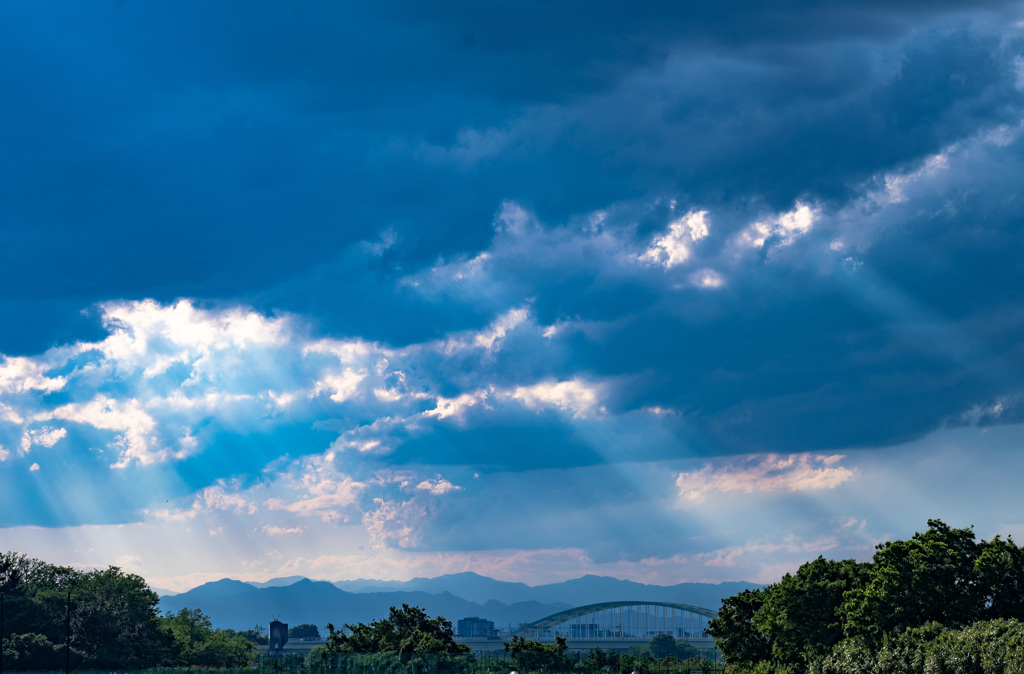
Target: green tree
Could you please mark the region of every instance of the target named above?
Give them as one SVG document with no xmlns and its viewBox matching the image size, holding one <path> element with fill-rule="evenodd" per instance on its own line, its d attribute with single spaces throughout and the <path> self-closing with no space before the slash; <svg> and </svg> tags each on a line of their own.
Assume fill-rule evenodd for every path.
<svg viewBox="0 0 1024 674">
<path fill-rule="evenodd" d="M 270 642 L 266 634 L 266 630 L 259 625 L 255 627 L 247 630 L 236 630 L 229 628 L 225 628 L 221 630 L 226 634 L 230 636 L 236 636 L 241 637 L 257 645 L 265 645 Z"/>
<path fill-rule="evenodd" d="M 991 541 L 981 543 L 981 551 L 975 566 L 984 594 L 982 601 L 983 605 L 981 612 L 982 618 L 990 620 L 1002 618 L 1024 620 L 1024 550 L 1013 543 L 1012 537 L 1004 541 L 998 535 Z"/>
<path fill-rule="evenodd" d="M 116 567 L 82 573 L 69 567 L 51 565 L 21 554 L 8 552 L 0 555 L 0 585 L 5 596 L 4 631 L 6 636 L 25 636 L 28 640 L 18 647 L 24 653 L 44 653 L 42 638 L 59 653 L 62 666 L 66 660 L 65 646 L 70 594 L 71 644 L 71 666 L 78 668 L 143 668 L 160 664 L 167 652 L 168 640 L 159 623 L 156 607 L 159 598 L 139 576 L 125 573 Z"/>
<path fill-rule="evenodd" d="M 41 634 L 31 633 L 29 634 L 17 634 L 3 640 L 2 647 L 4 668 L 10 670 L 52 670 L 62 668 L 63 664 L 63 649 L 54 645 L 47 637 Z"/>
<path fill-rule="evenodd" d="M 242 636 L 226 631 L 213 629 L 211 620 L 199 609 L 186 608 L 181 609 L 176 613 L 168 612 L 163 619 L 163 624 L 173 637 L 171 647 L 171 663 L 178 667 L 240 668 L 249 665 L 254 660 L 256 651 L 254 643 Z"/>
<path fill-rule="evenodd" d="M 870 565 L 858 563 L 853 560 L 833 561 L 820 556 L 815 560 L 801 565 L 795 574 L 786 574 L 781 580 L 762 591 L 763 602 L 752 617 L 753 627 L 771 643 L 771 658 L 774 663 L 794 665 L 802 670 L 812 661 L 828 653 L 844 636 L 842 623 L 838 614 L 846 593 L 854 589 L 863 587 L 868 577 Z"/>
<path fill-rule="evenodd" d="M 96 570 L 81 575 L 72 594 L 72 648 L 82 654 L 81 667 L 104 668 L 141 669 L 153 666 L 163 661 L 169 653 L 170 643 L 169 635 L 162 628 L 157 611 L 158 597 L 140 576 L 125 573 L 113 565 L 104 570 Z"/>
<path fill-rule="evenodd" d="M 321 635 L 317 626 L 312 624 L 305 623 L 289 628 L 288 633 L 289 638 L 312 638 L 319 639 Z"/>
<path fill-rule="evenodd" d="M 532 640 L 528 640 L 518 635 L 514 635 L 511 641 L 505 644 L 504 650 L 515 659 L 520 670 L 525 671 L 540 669 L 551 671 L 567 671 L 573 666 L 568 657 L 568 649 L 566 637 L 556 637 L 554 644 L 545 644 Z"/>
<path fill-rule="evenodd" d="M 878 546 L 865 584 L 850 591 L 842 608 L 845 633 L 862 636 L 872 644 L 879 645 L 883 636 L 933 621 L 950 628 L 969 624 L 981 616 L 987 594 L 975 569 L 981 550 L 971 529 L 954 529 L 939 520 L 929 520 L 927 532 L 915 534 L 910 540 L 884 543 Z"/>
<path fill-rule="evenodd" d="M 718 616 L 710 622 L 709 631 L 728 663 L 748 666 L 758 662 L 770 660 L 772 655 L 772 640 L 755 626 L 754 617 L 764 603 L 767 590 L 746 590 L 724 600 Z"/>
<path fill-rule="evenodd" d="M 669 656 L 677 657 L 679 652 L 676 641 L 671 635 L 663 633 L 657 635 L 650 640 L 648 647 L 651 657 L 658 659 L 665 658 Z"/>
<path fill-rule="evenodd" d="M 579 669 L 588 674 L 596 674 L 600 672 L 618 671 L 619 667 L 619 655 L 613 650 L 603 651 L 599 647 L 591 650 L 581 658 L 578 664 Z"/>
<path fill-rule="evenodd" d="M 442 617 L 430 618 L 423 609 L 403 604 L 401 610 L 391 606 L 388 617 L 368 624 L 360 623 L 343 626 L 349 633 L 334 628 L 333 624 L 327 624 L 329 633 L 324 646 L 324 653 L 375 653 L 418 654 L 437 653 L 454 654 L 471 652 L 467 646 L 455 642 L 452 623 Z"/>
</svg>

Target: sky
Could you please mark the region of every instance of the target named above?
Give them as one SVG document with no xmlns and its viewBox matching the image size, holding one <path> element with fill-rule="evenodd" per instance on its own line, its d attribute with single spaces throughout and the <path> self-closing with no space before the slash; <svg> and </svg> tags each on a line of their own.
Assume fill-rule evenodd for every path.
<svg viewBox="0 0 1024 674">
<path fill-rule="evenodd" d="M 9 0 L 0 8 L 0 548 L 82 568 L 117 566 L 176 592 L 219 578 L 405 579 L 466 571 L 536 585 L 595 573 L 649 583 L 744 581 L 770 583 L 814 557 L 870 559 L 876 544 L 925 530 L 928 518 L 1024 541 L 1024 303 L 1024 3 L 973 0 L 596 2 L 294 2 L 167 0 L 81 3 Z"/>
</svg>

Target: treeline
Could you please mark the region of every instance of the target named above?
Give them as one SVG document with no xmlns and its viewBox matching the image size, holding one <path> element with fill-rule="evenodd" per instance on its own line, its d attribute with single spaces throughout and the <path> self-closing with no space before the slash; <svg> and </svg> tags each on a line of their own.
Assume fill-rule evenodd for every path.
<svg viewBox="0 0 1024 674">
<path fill-rule="evenodd" d="M 718 617 L 711 622 L 710 630 L 732 671 L 765 674 L 853 674 L 969 672 L 989 673 L 1024 672 L 1024 612 L 1024 551 L 1009 539 L 977 540 L 972 530 L 951 528 L 940 520 L 928 520 L 928 530 L 909 539 L 879 544 L 871 562 L 835 561 L 818 557 L 772 586 L 740 593 L 724 601 Z"/>
<path fill-rule="evenodd" d="M 553 644 L 545 644 L 516 635 L 505 645 L 504 653 L 473 656 L 468 646 L 456 642 L 451 622 L 442 617 L 431 618 L 420 608 L 403 604 L 401 608 L 392 607 L 387 617 L 368 623 L 347 624 L 340 630 L 329 624 L 325 644 L 312 650 L 303 664 L 305 669 L 312 672 L 369 671 L 397 674 L 446 671 L 462 674 L 480 674 L 508 667 L 523 674 L 530 672 L 572 672 L 586 674 L 640 672 L 719 671 L 720 667 L 684 641 L 676 641 L 670 634 L 659 634 L 645 647 L 633 647 L 627 654 L 594 649 L 584 654 L 569 651 L 566 638 L 558 637 Z M 300 663 L 287 663 L 297 670 Z"/>
<path fill-rule="evenodd" d="M 140 576 L 125 573 L 117 567 L 84 572 L 64 566 L 56 566 L 16 553 L 0 553 L 0 594 L 2 598 L 2 665 L 4 670 L 59 670 L 69 664 L 73 669 L 143 669 L 157 667 L 190 667 L 237 668 L 250 666 L 256 655 L 255 643 L 260 637 L 256 630 L 240 632 L 212 628 L 210 619 L 197 609 L 187 609 L 161 616 L 157 609 L 159 598 Z"/>
</svg>

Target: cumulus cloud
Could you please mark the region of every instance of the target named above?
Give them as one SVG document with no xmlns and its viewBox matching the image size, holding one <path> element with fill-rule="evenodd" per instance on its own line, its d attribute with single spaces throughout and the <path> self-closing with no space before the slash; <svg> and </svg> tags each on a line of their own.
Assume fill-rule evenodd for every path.
<svg viewBox="0 0 1024 674">
<path fill-rule="evenodd" d="M 28 429 L 23 433 L 21 441 L 21 451 L 23 454 L 28 453 L 32 446 L 36 445 L 49 448 L 54 446 L 57 442 L 67 436 L 67 430 L 63 428 L 42 427 L 37 429 Z"/>
<path fill-rule="evenodd" d="M 602 397 L 602 386 L 579 379 L 563 381 L 546 381 L 527 386 L 517 387 L 504 394 L 522 403 L 525 407 L 533 409 L 555 408 L 572 413 L 574 417 L 584 417 L 603 412 L 604 408 L 601 403 Z"/>
<path fill-rule="evenodd" d="M 437 480 L 424 480 L 417 485 L 415 489 L 419 490 L 426 491 L 434 495 L 442 495 L 454 491 L 460 491 L 464 488 L 454 484 L 438 475 Z"/>
<path fill-rule="evenodd" d="M 0 394 L 33 391 L 51 392 L 60 390 L 66 385 L 66 379 L 60 376 L 54 377 L 47 376 L 48 369 L 45 364 L 25 357 L 18 357 L 4 356 L 0 366 Z"/>
<path fill-rule="evenodd" d="M 434 408 L 423 412 L 424 416 L 435 417 L 439 419 L 445 419 L 451 417 L 458 419 L 463 417 L 468 409 L 485 404 L 488 395 L 488 391 L 475 391 L 477 392 L 464 393 L 454 398 L 446 398 L 438 395 Z"/>
<path fill-rule="evenodd" d="M 358 481 L 351 476 L 339 472 L 335 466 L 333 454 L 309 458 L 295 463 L 285 474 L 290 494 L 289 498 L 271 497 L 264 502 L 269 510 L 290 512 L 302 516 L 315 516 L 326 522 L 335 522 L 343 520 L 347 509 L 357 503 L 359 496 L 367 487 L 367 483 Z"/>
<path fill-rule="evenodd" d="M 844 455 L 822 455 L 796 454 L 785 456 L 772 454 L 763 456 L 753 456 L 741 461 L 722 462 L 716 465 L 708 464 L 698 471 L 678 473 L 676 485 L 681 503 L 703 502 L 709 494 L 737 491 L 748 494 L 774 492 L 804 492 L 833 489 L 853 479 L 858 475 L 857 471 L 840 465 Z"/>
<path fill-rule="evenodd" d="M 809 205 L 798 202 L 793 210 L 770 217 L 753 223 L 740 233 L 738 240 L 741 246 L 760 249 L 773 246 L 788 246 L 800 237 L 808 233 L 814 226 L 818 212 Z"/>
<path fill-rule="evenodd" d="M 671 223 L 666 234 L 655 238 L 650 247 L 641 255 L 641 259 L 668 268 L 683 264 L 688 261 L 691 255 L 692 245 L 709 235 L 709 227 L 707 219 L 708 210 L 693 211 Z"/>
<path fill-rule="evenodd" d="M 158 446 L 159 440 L 153 433 L 157 424 L 137 399 L 119 400 L 101 394 L 88 403 L 82 404 L 73 403 L 57 407 L 49 413 L 40 414 L 37 418 L 41 420 L 51 418 L 80 423 L 97 429 L 114 431 L 118 433 L 110 446 L 118 451 L 119 460 L 114 464 L 114 468 L 124 468 L 134 461 L 144 465 L 160 462 L 172 457 L 180 458 L 188 454 L 186 450 Z"/>
</svg>

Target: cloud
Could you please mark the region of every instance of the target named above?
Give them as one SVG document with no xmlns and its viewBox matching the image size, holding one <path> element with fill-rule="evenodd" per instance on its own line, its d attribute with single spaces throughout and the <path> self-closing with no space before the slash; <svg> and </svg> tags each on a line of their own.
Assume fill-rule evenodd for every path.
<svg viewBox="0 0 1024 674">
<path fill-rule="evenodd" d="M 296 534 L 294 535 L 302 534 L 305 530 L 301 527 L 283 527 L 268 525 L 264 525 L 261 530 L 265 534 L 269 536 L 282 536 Z"/>
<path fill-rule="evenodd" d="M 66 379 L 62 377 L 47 377 L 47 367 L 43 364 L 28 358 L 4 356 L 0 366 L 0 394 L 33 391 L 52 392 L 61 390 L 66 385 Z"/>
<path fill-rule="evenodd" d="M 752 456 L 740 461 L 723 462 L 718 465 L 709 464 L 698 471 L 678 473 L 676 481 L 681 504 L 703 502 L 708 495 L 736 491 L 747 494 L 778 492 L 806 492 L 833 489 L 857 477 L 858 471 L 839 465 L 844 455 L 823 455 L 793 454 L 786 456 L 772 454 L 763 456 Z"/>
<path fill-rule="evenodd" d="M 463 417 L 468 409 L 485 404 L 488 394 L 485 390 L 469 393 L 464 393 L 455 398 L 446 398 L 440 395 L 436 399 L 436 405 L 433 409 L 424 411 L 424 416 L 435 417 L 440 420 L 452 417 L 459 419 Z"/>
<path fill-rule="evenodd" d="M 690 284 L 700 288 L 711 289 L 720 288 L 725 285 L 725 280 L 723 276 L 714 270 L 705 268 L 690 275 L 689 280 Z"/>
<path fill-rule="evenodd" d="M 89 403 L 81 404 L 72 403 L 60 406 L 48 413 L 42 413 L 37 416 L 37 420 L 56 419 L 84 424 L 97 429 L 114 431 L 118 434 L 109 446 L 117 450 L 120 458 L 112 467 L 123 468 L 134 462 L 146 465 L 165 461 L 171 458 L 181 458 L 188 455 L 190 447 L 185 446 L 175 449 L 168 447 L 159 447 L 159 440 L 154 434 L 157 424 L 153 417 L 145 411 L 137 399 L 119 400 L 100 394 Z"/>
<path fill-rule="evenodd" d="M 686 263 L 690 258 L 692 245 L 709 235 L 709 226 L 707 220 L 708 210 L 691 211 L 691 212 L 670 224 L 668 232 L 664 235 L 655 238 L 651 245 L 640 257 L 643 260 L 669 268 Z"/>
<path fill-rule="evenodd" d="M 95 345 L 81 345 L 81 349 L 95 348 L 101 351 L 107 360 L 119 367 L 131 370 L 142 368 L 147 378 L 163 373 L 175 362 L 191 364 L 193 377 L 203 374 L 206 359 L 214 352 L 243 351 L 250 348 L 280 345 L 288 338 L 288 318 L 268 318 L 255 312 L 232 308 L 216 312 L 197 308 L 190 301 L 182 300 L 172 305 L 162 305 L 152 300 L 127 302 L 110 302 L 101 305 L 104 325 L 112 334 Z"/>
<path fill-rule="evenodd" d="M 601 404 L 602 386 L 579 379 L 564 381 L 546 381 L 527 386 L 520 386 L 504 394 L 520 402 L 525 406 L 532 409 L 555 408 L 570 412 L 576 417 L 585 417 L 603 412 L 604 408 Z"/>
<path fill-rule="evenodd" d="M 201 491 L 197 498 L 197 502 L 201 499 L 204 503 L 207 509 L 214 509 L 224 511 L 232 510 L 236 512 L 244 512 L 250 515 L 256 513 L 256 506 L 237 493 L 229 493 L 225 485 L 221 484 L 208 487 Z"/>
<path fill-rule="evenodd" d="M 392 501 L 379 498 L 373 500 L 377 505 L 377 509 L 364 513 L 362 521 L 370 535 L 372 545 L 377 548 L 393 547 L 402 548 L 412 548 L 417 546 L 420 540 L 420 527 L 427 516 L 427 509 L 415 499 L 404 501 Z"/>
<path fill-rule="evenodd" d="M 417 485 L 415 489 L 426 491 L 434 495 L 442 495 L 454 491 L 460 491 L 464 488 L 454 484 L 449 481 L 438 476 L 437 480 L 424 480 Z"/>
<path fill-rule="evenodd" d="M 357 503 L 360 495 L 367 488 L 367 484 L 337 471 L 335 467 L 332 453 L 322 457 L 315 457 L 295 463 L 287 472 L 286 484 L 291 494 L 290 498 L 273 497 L 266 500 L 265 504 L 269 510 L 290 512 L 304 517 L 317 516 L 325 522 L 336 522 L 344 519 L 346 510 Z"/>
<path fill-rule="evenodd" d="M 816 211 L 811 206 L 798 202 L 792 211 L 782 213 L 754 223 L 741 232 L 737 239 L 739 245 L 754 248 L 765 248 L 773 246 L 787 246 L 791 244 L 797 239 L 811 231 L 814 226 L 816 218 Z"/>
<path fill-rule="evenodd" d="M 63 428 L 42 427 L 37 429 L 29 429 L 24 432 L 21 441 L 21 453 L 24 454 L 28 453 L 32 446 L 36 445 L 49 448 L 54 446 L 59 441 L 67 436 L 67 430 Z"/>
<path fill-rule="evenodd" d="M 481 349 L 491 351 L 500 346 L 501 342 L 509 332 L 526 322 L 529 317 L 528 311 L 524 308 L 515 308 L 500 316 L 485 329 L 468 336 L 458 336 L 445 341 L 442 348 L 446 354 L 450 354 L 472 348 Z"/>
</svg>

